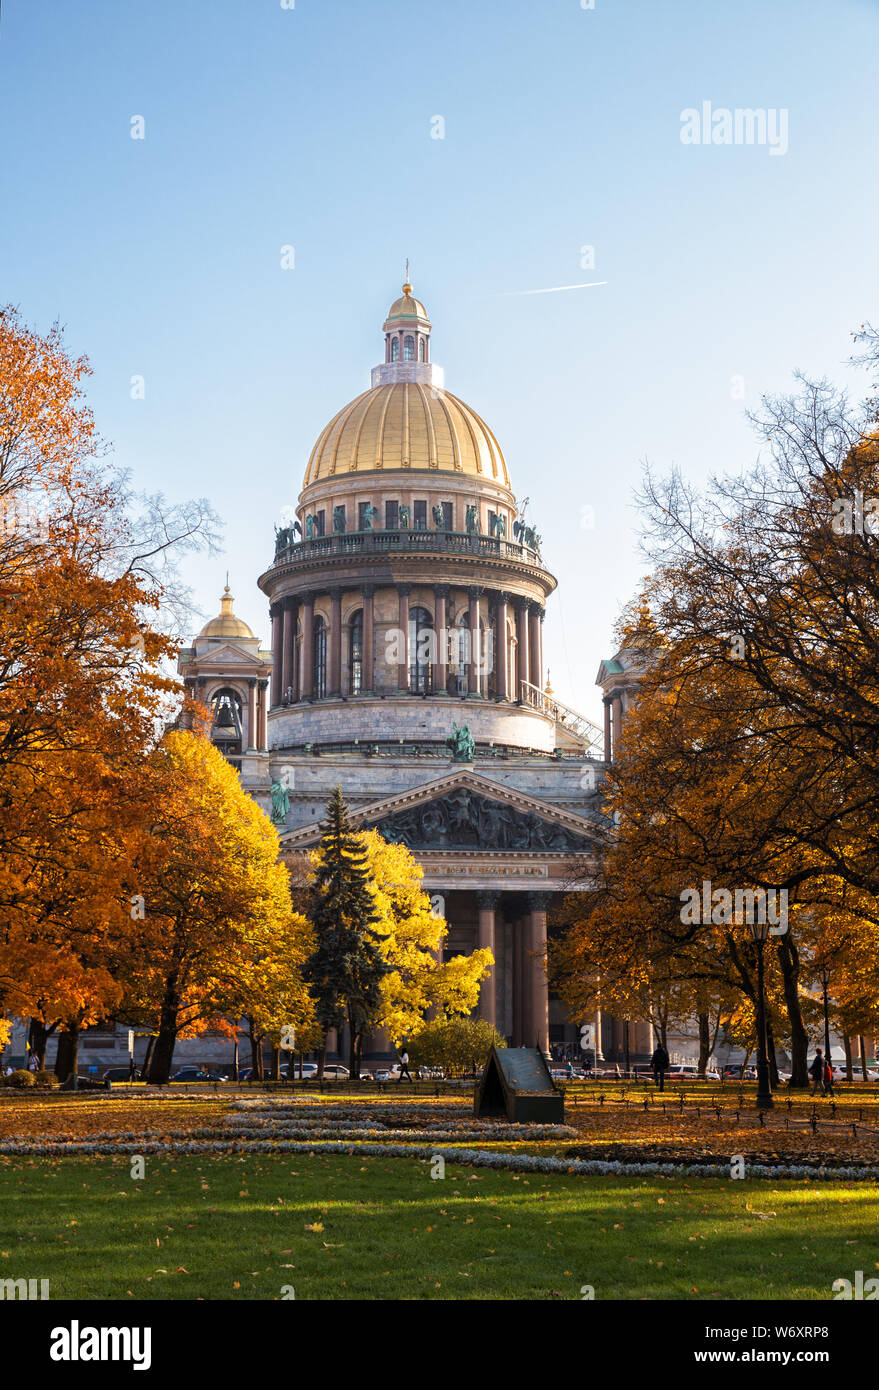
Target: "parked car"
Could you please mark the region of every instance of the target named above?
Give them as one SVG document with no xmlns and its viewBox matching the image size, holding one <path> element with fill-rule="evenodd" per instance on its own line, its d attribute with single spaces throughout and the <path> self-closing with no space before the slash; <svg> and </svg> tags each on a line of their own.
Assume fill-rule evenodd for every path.
<svg viewBox="0 0 879 1390">
<path fill-rule="evenodd" d="M 107 1069 L 103 1074 L 102 1080 L 113 1082 L 127 1082 L 130 1078 L 130 1070 L 128 1066 L 120 1066 Z"/>
<path fill-rule="evenodd" d="M 350 1076 L 350 1070 L 342 1064 L 325 1064 L 324 1071 L 324 1080 L 347 1080 Z"/>
<path fill-rule="evenodd" d="M 300 1080 L 300 1066 L 297 1062 L 296 1064 L 284 1064 L 281 1068 L 281 1072 L 285 1079 L 295 1081 Z M 308 1062 L 303 1062 L 301 1068 L 301 1079 L 306 1080 L 313 1079 L 317 1074 L 318 1068 L 316 1063 Z"/>
<path fill-rule="evenodd" d="M 177 1071 L 171 1078 L 172 1082 L 224 1082 L 228 1079 L 219 1073 L 207 1071 L 197 1066 L 185 1066 Z"/>
<path fill-rule="evenodd" d="M 666 1075 L 666 1080 L 672 1082 L 693 1082 L 699 1080 L 698 1066 L 692 1065 L 672 1065 Z M 719 1082 L 721 1078 L 718 1070 L 711 1068 L 707 1068 L 705 1074 L 705 1080 Z"/>
</svg>

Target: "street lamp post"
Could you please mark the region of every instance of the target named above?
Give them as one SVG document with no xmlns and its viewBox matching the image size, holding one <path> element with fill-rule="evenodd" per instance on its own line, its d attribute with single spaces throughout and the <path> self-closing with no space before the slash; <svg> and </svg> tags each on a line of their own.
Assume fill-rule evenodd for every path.
<svg viewBox="0 0 879 1390">
<path fill-rule="evenodd" d="M 758 1048 L 757 1071 L 757 1092 L 756 1103 L 758 1109 L 767 1109 L 775 1107 L 770 1082 L 766 1037 L 766 1022 L 764 980 L 764 948 L 769 932 L 769 921 L 755 921 L 750 924 L 751 933 L 757 949 L 757 980 L 758 988 L 757 1011 L 757 1032 Z"/>
</svg>

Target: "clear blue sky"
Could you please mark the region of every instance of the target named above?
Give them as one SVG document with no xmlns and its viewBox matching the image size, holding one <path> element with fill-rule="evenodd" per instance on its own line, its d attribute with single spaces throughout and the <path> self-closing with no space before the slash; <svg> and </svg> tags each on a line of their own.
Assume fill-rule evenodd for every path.
<svg viewBox="0 0 879 1390">
<path fill-rule="evenodd" d="M 631 496 L 645 458 L 702 479 L 708 469 L 746 466 L 757 450 L 742 410 L 788 385 L 793 367 L 844 378 L 852 328 L 879 315 L 879 193 L 877 187 L 879 0 L 596 0 L 592 11 L 571 0 L 297 0 L 292 10 L 275 0 L 5 0 L 0 29 L 0 269 L 0 291 L 39 329 L 60 318 L 72 349 L 92 359 L 91 398 L 101 430 L 142 487 L 210 498 L 227 522 L 225 557 L 192 563 L 190 574 L 205 612 L 214 613 L 228 564 L 240 614 L 267 640 L 268 612 L 254 579 L 272 558 L 273 524 L 297 495 L 311 445 L 331 414 L 368 385 L 369 368 L 381 358 L 381 321 L 400 284 L 404 256 L 434 322 L 434 359 L 445 366 L 447 386 L 485 416 L 503 443 L 516 495 L 527 497 L 560 589 L 548 608 L 547 651 L 555 690 L 587 713 L 600 709 L 593 683 L 600 657 L 611 654 L 613 621 L 639 578 Z M 717 108 L 783 108 L 789 112 L 789 152 L 774 157 L 766 146 L 684 146 L 680 113 L 705 101 Z M 514 291 L 606 279 L 602 288 L 525 297 Z M 146 399 L 130 399 L 131 375 L 145 376 Z M 581 246 L 595 246 L 595 270 L 580 269 Z M 295 270 L 280 269 L 283 245 L 295 246 Z M 132 116 L 144 116 L 146 139 L 130 139 Z M 431 139 L 431 117 L 445 118 L 445 139 Z M 732 377 L 744 377 L 745 402 L 731 398 Z"/>
</svg>

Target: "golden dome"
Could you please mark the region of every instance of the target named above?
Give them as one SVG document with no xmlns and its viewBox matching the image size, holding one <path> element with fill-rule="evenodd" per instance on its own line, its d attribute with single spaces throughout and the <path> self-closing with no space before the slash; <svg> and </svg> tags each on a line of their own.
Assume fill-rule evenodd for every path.
<svg viewBox="0 0 879 1390">
<path fill-rule="evenodd" d="M 254 640 L 254 634 L 246 622 L 234 615 L 233 608 L 233 598 L 227 583 L 221 601 L 221 613 L 206 623 L 199 634 L 199 638 L 241 638 Z"/>
<path fill-rule="evenodd" d="M 313 449 L 305 474 L 304 486 L 340 474 L 362 471 L 402 469 L 446 471 L 486 479 L 509 489 L 508 471 L 499 443 L 487 425 L 468 405 L 449 393 L 434 386 L 399 381 L 375 386 L 344 407 L 326 426 Z"/>
<path fill-rule="evenodd" d="M 418 317 L 429 322 L 427 312 L 422 302 L 413 297 L 411 293 L 412 287 L 408 282 L 403 287 L 403 296 L 395 300 L 389 310 L 386 321 L 404 317 Z"/>
</svg>

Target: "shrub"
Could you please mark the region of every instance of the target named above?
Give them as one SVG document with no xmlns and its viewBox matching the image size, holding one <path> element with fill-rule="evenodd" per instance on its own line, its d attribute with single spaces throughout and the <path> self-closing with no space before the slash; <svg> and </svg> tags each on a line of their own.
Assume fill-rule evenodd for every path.
<svg viewBox="0 0 879 1390">
<path fill-rule="evenodd" d="M 59 1079 L 54 1072 L 43 1069 L 33 1073 L 33 1080 L 36 1087 L 42 1089 L 52 1089 L 57 1088 L 60 1084 Z"/>
<path fill-rule="evenodd" d="M 14 1070 L 7 1080 L 7 1084 L 13 1087 L 20 1088 L 24 1088 L 33 1087 L 35 1083 L 35 1078 L 33 1073 L 25 1069 Z"/>
<path fill-rule="evenodd" d="M 441 1066 L 447 1074 L 468 1072 L 472 1066 L 480 1067 L 486 1063 L 491 1046 L 505 1047 L 505 1040 L 492 1025 L 483 1020 L 455 1017 L 428 1023 L 410 1040 L 409 1049 L 412 1062 L 417 1067 L 425 1065 Z"/>
</svg>

